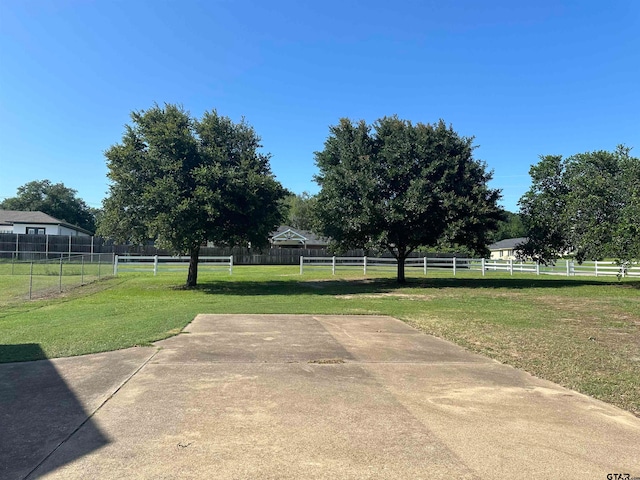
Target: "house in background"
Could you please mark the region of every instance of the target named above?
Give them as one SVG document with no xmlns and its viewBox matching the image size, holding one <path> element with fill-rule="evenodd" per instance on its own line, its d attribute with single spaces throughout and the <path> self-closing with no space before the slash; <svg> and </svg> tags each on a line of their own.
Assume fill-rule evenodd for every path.
<svg viewBox="0 0 640 480">
<path fill-rule="evenodd" d="M 504 239 L 488 246 L 491 253 L 489 257 L 493 260 L 516 260 L 515 250 L 521 245 L 527 242 L 527 237 L 519 237 L 517 238 Z"/>
<path fill-rule="evenodd" d="M 92 236 L 91 232 L 80 227 L 65 222 L 39 211 L 26 211 L 0 210 L 0 233 L 47 235 L 82 236 Z"/>
<path fill-rule="evenodd" d="M 288 226 L 280 226 L 276 231 L 271 234 L 270 240 L 271 248 L 294 248 L 317 249 L 321 249 L 326 248 L 328 244 L 328 240 L 308 231 L 295 229 Z"/>
</svg>

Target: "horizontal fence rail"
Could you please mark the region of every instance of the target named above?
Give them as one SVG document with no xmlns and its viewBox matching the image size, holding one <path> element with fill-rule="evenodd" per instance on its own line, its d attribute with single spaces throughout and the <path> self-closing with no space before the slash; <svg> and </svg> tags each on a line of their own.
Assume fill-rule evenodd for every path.
<svg viewBox="0 0 640 480">
<path fill-rule="evenodd" d="M 424 257 L 420 258 L 406 258 L 404 268 L 421 269 L 423 274 L 427 275 L 429 270 L 443 270 L 450 271 L 454 276 L 459 271 L 480 271 L 484 277 L 488 272 L 525 273 L 540 275 L 597 276 L 640 277 L 640 267 L 638 263 L 619 265 L 614 262 L 598 261 L 578 263 L 571 260 L 560 261 L 554 265 L 543 265 L 537 262 L 522 262 L 511 260 L 503 260 L 464 258 L 439 258 Z M 384 269 L 397 268 L 397 262 L 396 258 L 358 257 L 307 257 L 301 256 L 299 263 L 301 276 L 306 269 L 318 268 L 323 269 L 331 268 L 333 275 L 339 270 L 361 270 L 365 276 L 372 269 Z"/>
<path fill-rule="evenodd" d="M 122 256 L 116 255 L 113 268 L 113 274 L 116 275 L 121 272 L 153 272 L 154 275 L 164 272 L 184 271 L 189 268 L 190 256 Z M 228 270 L 232 275 L 234 266 L 233 256 L 200 256 L 198 260 L 198 267 L 199 271 Z"/>
</svg>

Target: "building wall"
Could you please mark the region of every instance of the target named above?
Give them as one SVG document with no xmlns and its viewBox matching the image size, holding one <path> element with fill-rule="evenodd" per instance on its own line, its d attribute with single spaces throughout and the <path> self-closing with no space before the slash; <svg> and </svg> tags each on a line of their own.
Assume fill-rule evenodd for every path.
<svg viewBox="0 0 640 480">
<path fill-rule="evenodd" d="M 86 234 L 67 227 L 59 226 L 61 225 L 41 224 L 14 224 L 12 233 L 17 234 L 27 234 L 29 228 L 35 228 L 36 230 L 34 234 L 54 235 L 77 236 L 90 236 Z"/>
<path fill-rule="evenodd" d="M 83 236 L 89 237 L 90 235 L 87 234 L 67 227 L 61 226 L 59 226 L 59 235 Z"/>
<path fill-rule="evenodd" d="M 59 235 L 59 229 L 58 225 L 36 224 L 14 224 L 13 229 L 13 233 L 18 234 L 26 234 L 29 228 L 33 228 L 37 229 L 35 233 L 38 234 L 55 235 Z M 44 228 L 44 232 L 38 232 L 38 229 L 43 230 Z"/>
<path fill-rule="evenodd" d="M 495 260 L 507 260 L 511 259 L 515 260 L 516 258 L 515 254 L 513 249 L 502 249 L 500 250 L 492 250 L 490 254 L 490 259 Z"/>
</svg>

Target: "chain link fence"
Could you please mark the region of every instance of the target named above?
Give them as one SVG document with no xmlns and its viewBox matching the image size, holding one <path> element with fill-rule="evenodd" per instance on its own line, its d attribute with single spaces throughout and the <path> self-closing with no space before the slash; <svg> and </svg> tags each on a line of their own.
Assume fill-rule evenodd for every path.
<svg viewBox="0 0 640 480">
<path fill-rule="evenodd" d="M 60 293 L 69 289 L 90 283 L 101 278 L 113 275 L 114 254 L 110 253 L 102 254 L 84 254 L 62 255 L 58 258 L 48 258 L 35 255 L 16 255 L 11 258 L 0 259 L 0 307 L 9 304 L 26 300 L 41 298 Z"/>
</svg>

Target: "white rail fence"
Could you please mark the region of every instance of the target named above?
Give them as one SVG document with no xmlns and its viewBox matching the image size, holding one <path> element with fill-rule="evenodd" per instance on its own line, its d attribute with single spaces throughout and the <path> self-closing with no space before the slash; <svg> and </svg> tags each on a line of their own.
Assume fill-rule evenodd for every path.
<svg viewBox="0 0 640 480">
<path fill-rule="evenodd" d="M 553 265 L 545 265 L 535 262 L 522 262 L 511 260 L 499 260 L 464 258 L 443 258 L 414 257 L 405 259 L 405 272 L 420 270 L 426 276 L 430 270 L 450 271 L 454 276 L 460 271 L 480 271 L 484 277 L 489 272 L 525 273 L 540 275 L 589 276 L 605 276 L 640 277 L 640 265 L 637 263 L 625 265 L 624 268 L 614 262 L 600 261 L 592 261 L 579 264 L 572 260 L 562 260 Z M 336 271 L 355 270 L 361 270 L 365 276 L 368 271 L 397 269 L 397 260 L 393 258 L 357 257 L 335 257 L 300 257 L 300 275 L 304 273 L 305 269 L 330 269 L 335 276 Z"/>
<path fill-rule="evenodd" d="M 154 276 L 162 272 L 167 272 L 184 271 L 188 269 L 190 256 L 120 256 L 116 255 L 114 261 L 113 274 L 116 275 L 121 272 L 153 272 Z M 231 275 L 233 272 L 233 256 L 200 256 L 198 262 L 198 268 L 199 272 L 205 271 L 228 270 Z"/>
</svg>

